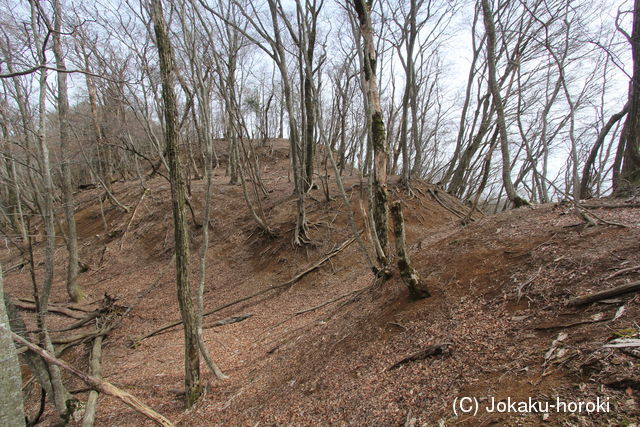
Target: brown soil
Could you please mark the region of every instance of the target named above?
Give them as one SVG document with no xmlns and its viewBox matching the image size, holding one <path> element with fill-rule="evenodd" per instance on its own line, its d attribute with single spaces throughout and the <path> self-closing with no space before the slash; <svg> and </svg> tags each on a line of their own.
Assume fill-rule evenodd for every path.
<svg viewBox="0 0 640 427">
<path fill-rule="evenodd" d="M 96 189 L 76 193 L 81 259 L 91 266 L 79 279 L 87 295 L 84 305 L 93 308 L 105 292 L 118 298 L 118 304 L 128 306 L 144 291 L 150 291 L 107 339 L 103 353 L 103 378 L 135 395 L 179 425 L 427 425 L 537 425 L 545 421 L 551 425 L 628 425 L 640 417 L 638 357 L 603 345 L 613 337 L 638 335 L 639 301 L 635 293 L 579 308 L 568 308 L 566 302 L 573 297 L 637 280 L 640 275 L 640 210 L 631 208 L 593 210 L 600 218 L 625 224 L 626 228 L 603 224 L 585 229 L 569 205 L 543 205 L 485 217 L 464 228 L 456 212 L 466 212 L 465 206 L 431 185 L 417 182 L 411 195 L 394 184 L 391 195 L 404 201 L 408 244 L 414 265 L 428 285 L 433 297 L 412 303 L 397 274 L 386 282 L 375 281 L 355 243 L 292 286 L 266 294 L 205 318 L 205 325 L 232 315 L 252 313 L 252 318 L 227 326 L 205 329 L 205 339 L 215 359 L 230 379 L 220 382 L 213 379 L 203 363 L 202 372 L 208 383 L 206 395 L 187 412 L 179 395 L 183 376 L 183 339 L 180 327 L 129 346 L 131 339 L 179 318 L 173 278 L 172 225 L 168 183 L 161 176 L 147 180 L 148 190 L 126 234 L 131 215 L 104 202 L 105 231 Z M 217 149 L 224 164 L 216 171 L 205 296 L 205 311 L 283 282 L 351 237 L 342 201 L 331 184 L 332 200 L 326 201 L 322 189 L 313 190 L 307 204 L 312 245 L 294 249 L 291 241 L 296 209 L 287 175 L 287 142 L 274 141 L 260 151 L 262 176 L 270 193 L 262 203 L 276 238 L 266 237 L 258 230 L 246 207 L 240 186 L 230 186 L 224 174 L 225 146 L 221 141 Z M 491 414 L 481 411 L 475 416 L 457 417 L 452 409 L 455 397 L 477 397 L 483 405 L 494 399 L 588 401 L 609 399 L 611 410 L 609 414 Z M 149 421 L 111 397 L 100 397 L 97 425 L 148 425 Z M 6 290 L 13 297 L 31 298 L 30 274 L 24 269 L 7 273 Z M 51 302 L 65 304 L 64 270 L 66 259 L 62 239 L 56 252 L 56 277 Z M 114 183 L 114 192 L 121 202 L 133 208 L 143 192 L 138 181 Z M 362 224 L 361 201 L 367 199 L 356 173 L 345 181 L 360 228 Z M 388 369 L 409 355 L 439 342 L 449 344 L 447 353 Z M 63 357 L 81 369 L 88 370 L 89 343 L 66 352 Z M 197 284 L 197 256 L 201 241 L 201 226 L 192 223 L 192 283 Z M 204 181 L 193 181 L 192 200 L 197 219 L 201 221 Z M 16 250 L 3 250 L 0 260 L 5 267 L 20 261 Z M 37 411 L 38 390 L 28 386 L 28 414 Z M 74 321 L 52 313 L 50 322 L 53 329 Z M 295 314 L 351 292 L 348 297 L 303 314 Z M 77 379 L 64 376 L 71 390 L 85 388 Z M 42 236 L 35 245 L 38 265 L 43 259 Z M 45 423 L 52 424 L 56 417 L 48 409 Z M 623 305 L 625 311 L 615 320 L 611 320 Z M 618 199 L 594 203 L 625 203 Z M 562 332 L 568 337 L 553 344 Z M 447 210 L 433 196 L 451 206 Z M 76 396 L 86 400 L 86 391 Z"/>
</svg>

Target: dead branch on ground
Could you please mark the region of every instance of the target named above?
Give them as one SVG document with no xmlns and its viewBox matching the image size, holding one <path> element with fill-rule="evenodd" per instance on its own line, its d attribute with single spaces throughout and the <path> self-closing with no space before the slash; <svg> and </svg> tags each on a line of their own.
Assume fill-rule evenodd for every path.
<svg viewBox="0 0 640 427">
<path fill-rule="evenodd" d="M 139 207 L 142 203 L 145 196 L 147 192 L 148 188 L 144 188 L 142 194 L 135 207 L 124 231 L 120 241 L 120 245 L 119 249 L 122 250 L 126 238 L 127 232 L 128 232 L 137 212 L 137 211 Z"/>
<path fill-rule="evenodd" d="M 571 300 L 566 304 L 569 306 L 579 306 L 606 299 L 612 297 L 632 292 L 640 291 L 640 281 L 636 281 L 631 283 L 622 285 L 606 290 L 578 297 Z"/>
<path fill-rule="evenodd" d="M 156 412 L 137 398 L 129 393 L 116 387 L 110 383 L 99 378 L 88 375 L 69 365 L 65 362 L 56 358 L 41 348 L 28 341 L 11 331 L 3 325 L 0 325 L 4 330 L 12 336 L 13 340 L 35 352 L 49 362 L 54 364 L 68 371 L 99 392 L 115 397 L 139 413 L 155 422 L 159 425 L 169 427 L 174 426 L 167 418 Z"/>
<path fill-rule="evenodd" d="M 414 361 L 423 360 L 429 357 L 448 354 L 451 343 L 442 343 L 438 344 L 432 345 L 424 349 L 410 355 L 406 357 L 387 368 L 388 371 L 395 369 L 403 365 Z"/>
<path fill-rule="evenodd" d="M 316 269 L 353 243 L 356 238 L 350 238 L 319 260 L 309 266 L 285 282 L 275 285 L 252 294 L 203 313 L 203 318 L 225 309 L 272 291 L 292 286 L 294 284 L 307 274 Z M 162 332 L 182 324 L 182 320 L 178 320 L 167 324 L 140 337 L 136 337 L 132 339 L 130 344 L 134 347 L 143 340 Z"/>
</svg>

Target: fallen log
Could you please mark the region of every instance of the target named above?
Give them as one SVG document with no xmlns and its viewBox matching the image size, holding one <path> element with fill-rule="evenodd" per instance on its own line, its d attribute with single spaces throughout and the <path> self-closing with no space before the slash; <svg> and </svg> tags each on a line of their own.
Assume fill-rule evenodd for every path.
<svg viewBox="0 0 640 427">
<path fill-rule="evenodd" d="M 452 343 L 442 343 L 438 344 L 432 345 L 424 349 L 410 355 L 390 366 L 387 370 L 392 370 L 397 368 L 407 363 L 411 362 L 425 359 L 432 356 L 445 355 L 449 353 L 449 347 Z"/>
<path fill-rule="evenodd" d="M 101 335 L 105 335 L 107 333 L 99 329 L 85 332 L 64 337 L 60 337 L 52 338 L 52 344 L 68 344 L 83 340 L 89 338 L 93 338 Z"/>
<path fill-rule="evenodd" d="M 612 297 L 640 290 L 640 281 L 636 281 L 628 284 L 622 285 L 609 289 L 591 294 L 581 296 L 573 299 L 568 302 L 566 305 L 575 307 L 606 299 Z"/>
<path fill-rule="evenodd" d="M 90 368 L 92 376 L 99 379 L 101 378 L 101 357 L 103 336 L 97 336 L 94 340 L 90 361 Z M 95 421 L 95 417 L 97 406 L 98 392 L 95 390 L 91 390 L 89 394 L 82 423 L 82 427 L 93 427 Z"/>
<path fill-rule="evenodd" d="M 97 310 L 91 313 L 90 313 L 82 319 L 70 325 L 63 328 L 57 329 L 49 329 L 49 332 L 64 332 L 80 328 L 84 326 L 91 321 L 99 317 L 101 313 Z"/>
<path fill-rule="evenodd" d="M 78 311 L 84 313 L 89 313 L 95 311 L 85 305 L 90 305 L 95 303 L 101 301 L 101 299 L 88 304 L 83 304 L 70 302 L 62 304 L 58 303 L 49 303 L 47 307 L 59 307 L 64 308 L 69 310 Z M 27 298 L 18 298 L 18 300 L 24 302 L 24 303 L 35 304 L 34 300 Z"/>
<path fill-rule="evenodd" d="M 110 383 L 99 378 L 85 374 L 81 371 L 54 357 L 46 351 L 21 337 L 11 331 L 3 325 L 0 325 L 1 328 L 11 335 L 14 341 L 27 347 L 38 354 L 46 360 L 72 373 L 94 389 L 102 393 L 115 397 L 139 413 L 155 422 L 159 425 L 169 427 L 173 427 L 173 425 L 169 420 L 146 405 L 136 397 L 129 393 L 116 387 Z"/>
<path fill-rule="evenodd" d="M 206 317 L 222 310 L 236 305 L 262 295 L 266 293 L 286 287 L 291 286 L 307 274 L 320 266 L 354 242 L 356 238 L 350 238 L 343 243 L 337 248 L 331 251 L 325 256 L 288 280 L 282 283 L 275 285 L 229 303 L 223 305 L 206 312 L 201 316 Z M 132 339 L 130 345 L 135 347 L 140 341 L 182 324 L 182 320 L 178 320 L 165 325 L 140 337 Z"/>
</svg>

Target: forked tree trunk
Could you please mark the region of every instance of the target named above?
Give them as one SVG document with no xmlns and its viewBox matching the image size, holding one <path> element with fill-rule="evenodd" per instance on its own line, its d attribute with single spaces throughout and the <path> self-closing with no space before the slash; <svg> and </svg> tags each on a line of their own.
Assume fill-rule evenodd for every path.
<svg viewBox="0 0 640 427">
<path fill-rule="evenodd" d="M 46 131 L 46 106 L 47 82 L 47 69 L 41 69 L 39 79 L 38 108 L 38 125 L 37 138 L 40 150 L 42 173 L 44 185 L 42 197 L 44 201 L 42 208 L 46 235 L 45 258 L 45 269 L 42 288 L 38 289 L 37 283 L 33 280 L 34 290 L 34 299 L 37 303 L 37 311 L 36 320 L 41 344 L 51 352 L 53 348 L 48 332 L 46 323 L 48 302 L 54 278 L 54 256 L 56 243 L 54 199 L 54 186 L 51 171 L 50 157 Z M 59 368 L 51 364 L 46 364 L 53 392 L 52 398 L 59 415 L 63 416 L 67 412 L 66 401 L 71 397 L 63 385 Z M 40 49 L 42 42 L 38 30 L 38 22 L 39 10 L 35 0 L 31 0 L 31 25 L 34 36 L 34 43 Z M 43 52 L 39 50 L 39 59 L 42 64 L 47 63 Z M 33 262 L 33 252 L 30 244 L 30 253 L 32 265 L 32 275 L 35 269 Z"/>
<path fill-rule="evenodd" d="M 502 157 L 502 176 L 504 188 L 509 199 L 518 208 L 529 203 L 518 196 L 515 189 L 511 176 L 511 163 L 509 149 L 508 136 L 503 101 L 497 81 L 496 74 L 496 55 L 495 51 L 496 43 L 496 33 L 492 10 L 488 0 L 481 0 L 483 12 L 484 23 L 486 35 L 486 40 L 488 75 L 489 85 L 495 107 L 499 132 Z"/>
<path fill-rule="evenodd" d="M 176 259 L 176 277 L 177 295 L 184 327 L 185 349 L 185 390 L 186 406 L 190 407 L 197 401 L 203 390 L 200 379 L 199 356 L 197 333 L 197 322 L 192 299 L 189 278 L 189 241 L 185 207 L 186 195 L 179 157 L 178 146 L 176 97 L 173 85 L 174 64 L 172 50 L 162 9 L 161 0 L 151 0 L 151 16 L 153 21 L 159 58 L 165 119 L 165 132 L 166 150 L 171 186 L 172 206 L 174 221 L 175 251 Z"/>
</svg>

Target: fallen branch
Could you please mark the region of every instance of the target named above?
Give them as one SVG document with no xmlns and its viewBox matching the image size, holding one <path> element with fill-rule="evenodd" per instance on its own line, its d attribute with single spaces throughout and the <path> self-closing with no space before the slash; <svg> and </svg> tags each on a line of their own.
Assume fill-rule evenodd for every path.
<svg viewBox="0 0 640 427">
<path fill-rule="evenodd" d="M 640 339 L 628 338 L 619 338 L 611 341 L 605 345 L 603 347 L 619 348 L 640 347 Z"/>
<path fill-rule="evenodd" d="M 22 269 L 25 265 L 24 261 L 13 266 L 8 268 L 4 271 L 3 272 L 5 275 L 15 270 Z"/>
<path fill-rule="evenodd" d="M 461 219 L 465 217 L 466 216 L 451 207 L 447 205 L 440 199 L 435 191 L 431 189 L 428 189 L 429 194 L 431 194 L 435 201 L 448 211 Z"/>
<path fill-rule="evenodd" d="M 13 340 L 27 347 L 38 354 L 46 360 L 72 373 L 94 389 L 102 393 L 115 397 L 136 411 L 141 414 L 162 426 L 173 427 L 173 424 L 166 418 L 149 407 L 137 398 L 129 393 L 116 387 L 110 383 L 99 378 L 88 375 L 69 365 L 65 362 L 54 357 L 46 351 L 7 329 L 4 325 L 0 325 L 0 327 L 12 336 Z"/>
<path fill-rule="evenodd" d="M 582 208 L 583 207 L 587 209 L 607 209 L 630 208 L 636 208 L 640 207 L 640 203 L 632 203 L 628 204 L 582 204 Z"/>
<path fill-rule="evenodd" d="M 640 265 L 636 265 L 636 266 L 625 268 L 617 271 L 611 274 L 604 279 L 605 280 L 609 280 L 620 275 L 635 271 L 639 269 L 640 269 Z"/>
<path fill-rule="evenodd" d="M 214 322 L 210 324 L 202 327 L 204 329 L 208 329 L 227 325 L 240 322 L 245 320 L 253 316 L 251 312 L 237 316 L 233 316 L 223 319 Z"/>
<path fill-rule="evenodd" d="M 91 375 L 96 378 L 101 378 L 101 361 L 102 343 L 103 339 L 102 336 L 97 336 L 94 340 L 90 361 Z M 93 427 L 95 420 L 97 406 L 98 392 L 95 390 L 91 390 L 89 394 L 82 423 L 82 427 Z"/>
<path fill-rule="evenodd" d="M 137 212 L 137 211 L 143 200 L 147 192 L 148 188 L 145 187 L 140 198 L 137 203 L 133 211 L 130 219 L 124 231 L 120 241 L 120 245 L 119 249 L 122 250 L 126 237 L 127 232 L 128 232 Z"/>
<path fill-rule="evenodd" d="M 49 305 L 47 309 L 48 312 L 61 314 L 74 319 L 79 320 L 84 320 L 85 316 L 65 307 L 60 307 Z M 21 300 L 15 300 L 14 305 L 25 310 L 36 311 L 36 305 L 32 303 Z"/>
<path fill-rule="evenodd" d="M 574 322 L 574 323 L 544 326 L 540 326 L 533 328 L 537 331 L 542 331 L 560 329 L 566 329 L 578 326 L 603 322 L 614 320 L 611 318 L 602 318 L 595 320 L 592 319 Z"/>
<path fill-rule="evenodd" d="M 640 281 L 635 282 L 619 286 L 606 290 L 587 295 L 582 296 L 575 298 L 571 300 L 566 304 L 569 306 L 580 306 L 612 297 L 640 290 Z"/>
<path fill-rule="evenodd" d="M 432 345 L 405 358 L 387 368 L 387 370 L 392 370 L 397 368 L 407 363 L 420 360 L 423 360 L 429 357 L 441 355 L 445 355 L 449 353 L 449 347 L 452 343 L 442 343 L 438 344 Z"/>
<path fill-rule="evenodd" d="M 59 307 L 64 308 L 70 310 L 77 311 L 85 313 L 89 313 L 94 310 L 84 306 L 77 303 L 73 303 L 69 302 L 70 303 L 64 303 L 64 305 L 53 303 L 49 303 L 49 307 L 53 306 L 54 307 Z M 18 298 L 18 300 L 24 302 L 24 303 L 35 304 L 34 300 L 27 298 Z M 97 300 L 89 304 L 84 305 L 89 305 L 102 300 Z"/>
<path fill-rule="evenodd" d="M 293 314 L 296 316 L 310 312 L 321 308 L 350 296 L 363 290 L 361 289 L 357 289 L 357 290 L 349 292 L 349 293 L 342 295 L 338 297 L 324 302 L 320 304 L 310 308 L 299 311 Z"/>
<path fill-rule="evenodd" d="M 82 319 L 66 327 L 58 329 L 49 329 L 49 332 L 64 332 L 80 328 L 86 325 L 86 324 L 100 316 L 101 312 L 97 310 L 89 314 Z"/>
<path fill-rule="evenodd" d="M 102 335 L 106 333 L 101 330 L 95 330 L 73 335 L 62 337 L 52 338 L 52 344 L 67 344 L 72 343 L 83 340 L 89 338 L 93 338 Z"/>
<path fill-rule="evenodd" d="M 291 286 L 307 274 L 319 267 L 327 261 L 350 245 L 356 238 L 350 238 L 339 246 L 339 247 L 331 251 L 324 257 L 314 263 L 287 281 L 267 288 L 245 297 L 239 299 L 203 313 L 203 318 L 225 309 L 272 291 Z M 182 324 L 182 320 L 178 320 L 165 325 L 140 337 L 132 339 L 130 345 L 135 347 L 139 342 L 155 335 Z"/>
</svg>

